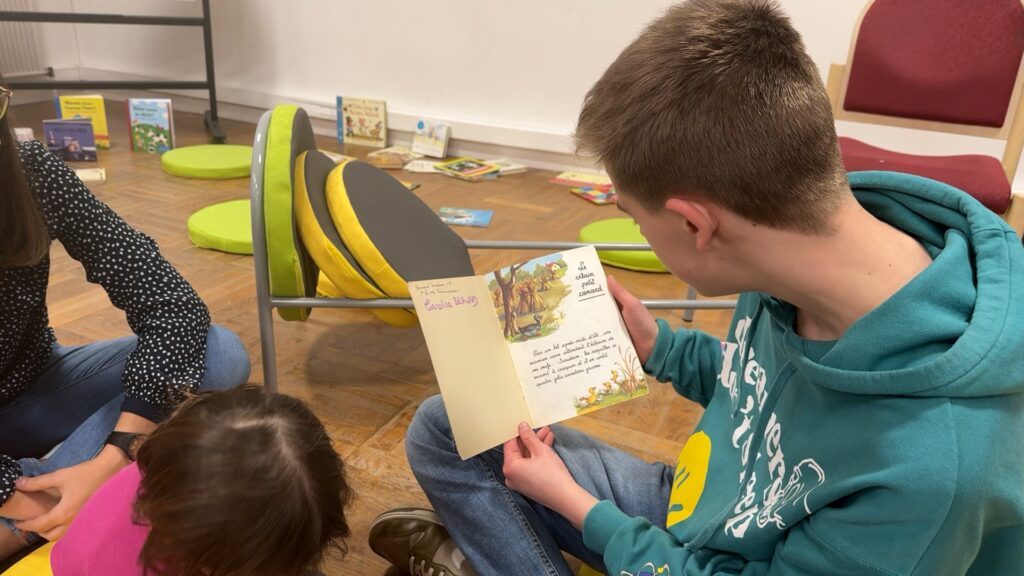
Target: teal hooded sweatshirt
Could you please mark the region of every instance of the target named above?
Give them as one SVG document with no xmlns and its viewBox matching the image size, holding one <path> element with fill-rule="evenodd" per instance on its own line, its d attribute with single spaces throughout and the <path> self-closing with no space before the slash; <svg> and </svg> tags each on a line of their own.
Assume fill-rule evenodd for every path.
<svg viewBox="0 0 1024 576">
<path fill-rule="evenodd" d="M 608 573 L 615 576 L 766 575 L 1024 575 L 1024 252 L 1021 241 L 1002 220 L 966 194 L 936 181 L 890 172 L 850 173 L 849 180 L 859 202 L 877 217 L 917 238 L 933 258 L 932 264 L 885 302 L 853 324 L 838 341 L 807 341 L 794 332 L 795 308 L 766 294 L 743 294 L 740 299 L 725 343 L 698 331 L 671 332 L 663 321 L 646 369 L 660 381 L 670 381 L 677 392 L 707 408 L 679 457 L 665 527 L 627 516 L 609 501 L 601 501 L 585 516 L 584 543 L 604 557 Z"/>
</svg>

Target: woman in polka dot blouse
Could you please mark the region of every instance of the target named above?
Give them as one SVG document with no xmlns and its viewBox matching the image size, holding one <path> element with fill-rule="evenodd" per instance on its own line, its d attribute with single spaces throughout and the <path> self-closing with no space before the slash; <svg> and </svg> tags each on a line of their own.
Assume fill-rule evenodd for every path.
<svg viewBox="0 0 1024 576">
<path fill-rule="evenodd" d="M 133 459 L 134 447 L 188 391 L 237 387 L 249 378 L 249 359 L 238 337 L 226 329 L 211 325 L 207 308 L 180 274 L 161 256 L 155 241 L 127 224 L 83 185 L 73 171 L 36 141 L 18 144 L 5 113 L 12 94 L 0 83 L 0 355 L 0 561 L 40 536 L 52 540 L 58 538 L 94 490 Z M 51 241 L 60 241 L 70 256 L 84 265 L 87 281 L 102 285 L 112 304 L 125 312 L 134 336 L 79 346 L 60 346 L 48 324 L 46 297 L 50 263 L 48 252 Z"/>
</svg>

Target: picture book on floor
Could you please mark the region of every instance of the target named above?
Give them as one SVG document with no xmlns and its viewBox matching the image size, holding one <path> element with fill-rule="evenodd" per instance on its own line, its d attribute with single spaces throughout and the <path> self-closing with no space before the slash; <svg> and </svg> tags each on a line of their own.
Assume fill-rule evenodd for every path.
<svg viewBox="0 0 1024 576">
<path fill-rule="evenodd" d="M 614 189 L 603 191 L 599 189 L 591 187 L 574 187 L 569 190 L 580 197 L 592 203 L 599 205 L 613 204 L 617 202 L 617 195 Z"/>
<path fill-rule="evenodd" d="M 92 123 L 87 119 L 57 119 L 43 121 L 43 130 L 44 142 L 48 150 L 58 157 L 65 161 L 97 161 L 97 145 Z"/>
<path fill-rule="evenodd" d="M 337 136 L 339 143 L 361 145 L 382 148 L 387 145 L 387 117 L 385 101 L 369 99 L 338 96 L 336 104 L 337 114 Z"/>
<path fill-rule="evenodd" d="M 110 148 L 110 142 L 104 100 L 101 94 L 94 94 L 90 95 L 76 95 L 56 96 L 55 102 L 58 119 L 89 119 L 92 123 L 96 146 L 100 148 Z"/>
<path fill-rule="evenodd" d="M 578 187 L 588 187 L 603 191 L 610 191 L 613 187 L 612 180 L 605 174 L 569 171 L 560 173 L 549 181 L 553 183 L 561 184 Z"/>
<path fill-rule="evenodd" d="M 496 159 L 489 159 L 484 161 L 487 163 L 499 167 L 499 172 L 501 176 L 520 173 L 525 172 L 527 168 L 525 165 L 514 162 L 504 158 L 500 158 Z"/>
<path fill-rule="evenodd" d="M 377 167 L 385 169 L 401 169 L 407 164 L 412 161 L 422 157 L 422 155 L 412 152 L 409 148 L 402 146 L 393 146 L 366 154 L 366 162 Z"/>
<path fill-rule="evenodd" d="M 14 131 L 15 137 L 18 142 L 28 142 L 35 139 L 34 129 L 26 127 L 17 127 L 13 129 Z"/>
<path fill-rule="evenodd" d="M 416 173 L 440 173 L 442 172 L 435 167 L 436 161 L 432 160 L 413 160 L 404 166 L 403 170 Z"/>
<path fill-rule="evenodd" d="M 85 169 L 78 169 L 74 170 L 77 177 L 83 182 L 89 183 L 102 182 L 106 182 L 106 173 L 105 168 L 89 168 Z"/>
<path fill-rule="evenodd" d="M 130 98 L 127 103 L 132 151 L 161 154 L 174 148 L 174 128 L 172 103 L 170 99 L 142 99 Z"/>
<path fill-rule="evenodd" d="M 517 423 L 524 421 L 537 428 L 648 394 L 648 388 L 644 373 L 610 292 L 596 251 L 590 246 L 536 258 L 480 276 L 409 282 L 410 292 L 426 341 L 460 455 L 465 460 L 517 436 Z"/>
<path fill-rule="evenodd" d="M 416 125 L 413 138 L 412 151 L 422 155 L 438 158 L 444 158 L 447 151 L 450 130 L 448 125 L 423 120 L 419 120 Z"/>
<path fill-rule="evenodd" d="M 434 168 L 447 175 L 464 180 L 474 182 L 489 178 L 496 178 L 499 174 L 499 167 L 487 163 L 481 160 L 467 157 L 461 157 L 446 162 L 434 164 Z"/>
<path fill-rule="evenodd" d="M 488 227 L 492 219 L 494 211 L 483 209 L 471 209 L 447 207 L 441 207 L 438 212 L 440 219 L 450 225 L 454 225 L 474 227 Z"/>
</svg>

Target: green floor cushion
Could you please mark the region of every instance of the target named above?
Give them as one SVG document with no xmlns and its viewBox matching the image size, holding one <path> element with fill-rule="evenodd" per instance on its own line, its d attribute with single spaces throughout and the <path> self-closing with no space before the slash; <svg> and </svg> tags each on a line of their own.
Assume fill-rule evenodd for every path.
<svg viewBox="0 0 1024 576">
<path fill-rule="evenodd" d="M 363 270 L 343 242 L 331 219 L 327 206 L 325 191 L 328 176 L 336 167 L 334 161 L 319 151 L 310 151 L 300 154 L 296 161 L 295 176 L 295 215 L 300 236 L 304 245 L 321 271 L 330 280 L 330 286 L 324 287 L 348 298 L 359 299 L 386 298 L 387 296 Z M 408 309 L 375 309 L 370 311 L 390 325 L 405 327 L 415 326 L 417 322 L 415 315 Z"/>
<path fill-rule="evenodd" d="M 266 133 L 262 190 L 270 290 L 272 297 L 314 297 L 318 272 L 317 267 L 300 241 L 293 216 L 295 160 L 303 152 L 316 149 L 315 139 L 308 116 L 304 110 L 294 105 L 280 105 L 272 111 Z M 284 320 L 299 321 L 307 319 L 310 308 L 277 308 L 280 315 Z"/>
<path fill-rule="evenodd" d="M 220 179 L 243 178 L 249 176 L 253 150 L 251 146 L 219 144 L 209 144 L 176 148 L 168 151 L 161 156 L 162 169 L 170 175 L 188 178 L 207 179 Z"/>
<path fill-rule="evenodd" d="M 583 227 L 579 234 L 579 241 L 590 243 L 648 243 L 640 232 L 639 228 L 631 218 L 613 218 L 594 222 Z M 599 259 L 604 263 L 610 266 L 631 270 L 645 272 L 664 273 L 669 272 L 658 258 L 653 251 L 598 251 Z"/>
<path fill-rule="evenodd" d="M 200 248 L 216 250 L 229 253 L 249 255 L 253 254 L 250 200 L 235 200 L 212 205 L 193 213 L 187 221 L 188 235 L 193 244 Z"/>
<path fill-rule="evenodd" d="M 351 161 L 340 165 L 331 172 L 327 182 L 326 198 L 331 218 L 343 241 L 362 269 L 385 294 L 397 298 L 409 298 L 407 282 L 430 279 L 474 275 L 465 242 L 435 215 L 434 211 L 397 180 L 382 170 L 363 162 Z"/>
</svg>

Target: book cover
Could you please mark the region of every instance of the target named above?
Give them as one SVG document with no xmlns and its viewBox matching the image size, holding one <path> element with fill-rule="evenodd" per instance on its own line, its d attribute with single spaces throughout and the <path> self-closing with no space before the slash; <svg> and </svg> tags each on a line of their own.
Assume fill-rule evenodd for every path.
<svg viewBox="0 0 1024 576">
<path fill-rule="evenodd" d="M 409 148 L 401 146 L 393 146 L 369 153 L 366 157 L 366 162 L 377 167 L 385 169 L 400 169 L 410 162 L 422 157 L 422 155 L 412 152 Z"/>
<path fill-rule="evenodd" d="M 413 138 L 412 150 L 419 154 L 431 157 L 443 159 L 446 155 L 450 130 L 448 125 L 444 124 L 431 122 L 423 120 L 419 120 L 416 125 Z"/>
<path fill-rule="evenodd" d="M 550 180 L 549 182 L 577 187 L 588 187 L 603 191 L 610 191 L 613 187 L 612 180 L 605 174 L 601 174 L 582 172 L 575 172 L 569 171 L 560 173 Z"/>
<path fill-rule="evenodd" d="M 488 163 L 498 167 L 501 175 L 507 175 L 521 173 L 525 172 L 527 168 L 525 165 L 513 162 L 504 158 L 500 158 L 498 159 L 494 159 L 484 160 Z"/>
<path fill-rule="evenodd" d="M 74 170 L 77 177 L 83 182 L 89 183 L 98 182 L 106 182 L 106 173 L 105 168 L 88 168 L 86 169 L 78 169 Z"/>
<path fill-rule="evenodd" d="M 436 164 L 434 166 L 437 170 L 448 175 L 461 179 L 474 182 L 492 176 L 496 177 L 499 171 L 498 167 L 487 163 L 481 160 L 467 157 L 461 157 L 450 161 Z"/>
<path fill-rule="evenodd" d="M 614 189 L 603 191 L 599 189 L 591 187 L 574 187 L 569 190 L 580 197 L 592 203 L 599 205 L 613 204 L 617 202 L 617 194 Z"/>
<path fill-rule="evenodd" d="M 480 276 L 409 282 L 410 292 L 423 331 L 452 428 L 458 452 L 464 460 L 517 436 L 517 424 L 524 420 L 535 429 L 645 395 L 649 391 L 643 370 L 607 285 L 597 254 L 592 245 L 529 260 Z"/>
<path fill-rule="evenodd" d="M 174 131 L 172 103 L 170 99 L 139 99 L 131 98 L 127 103 L 132 151 L 161 154 L 174 148 Z"/>
<path fill-rule="evenodd" d="M 43 120 L 43 131 L 46 145 L 49 151 L 65 161 L 97 161 L 97 145 L 93 125 L 88 119 L 72 120 L 57 120 Z"/>
<path fill-rule="evenodd" d="M 441 220 L 450 225 L 455 225 L 475 227 L 488 227 L 493 216 L 493 210 L 479 209 L 471 209 L 447 207 L 441 207 L 438 212 Z"/>
<path fill-rule="evenodd" d="M 404 166 L 403 170 L 416 173 L 440 173 L 442 172 L 435 167 L 436 162 L 432 160 L 413 160 Z"/>
<path fill-rule="evenodd" d="M 339 143 L 369 146 L 384 148 L 387 144 L 387 118 L 385 101 L 338 96 L 336 105 L 337 113 L 337 136 Z"/>
<path fill-rule="evenodd" d="M 90 95 L 73 95 L 56 97 L 55 101 L 58 119 L 89 119 L 92 123 L 96 146 L 100 148 L 109 148 L 110 144 L 104 99 L 99 93 Z"/>
</svg>

